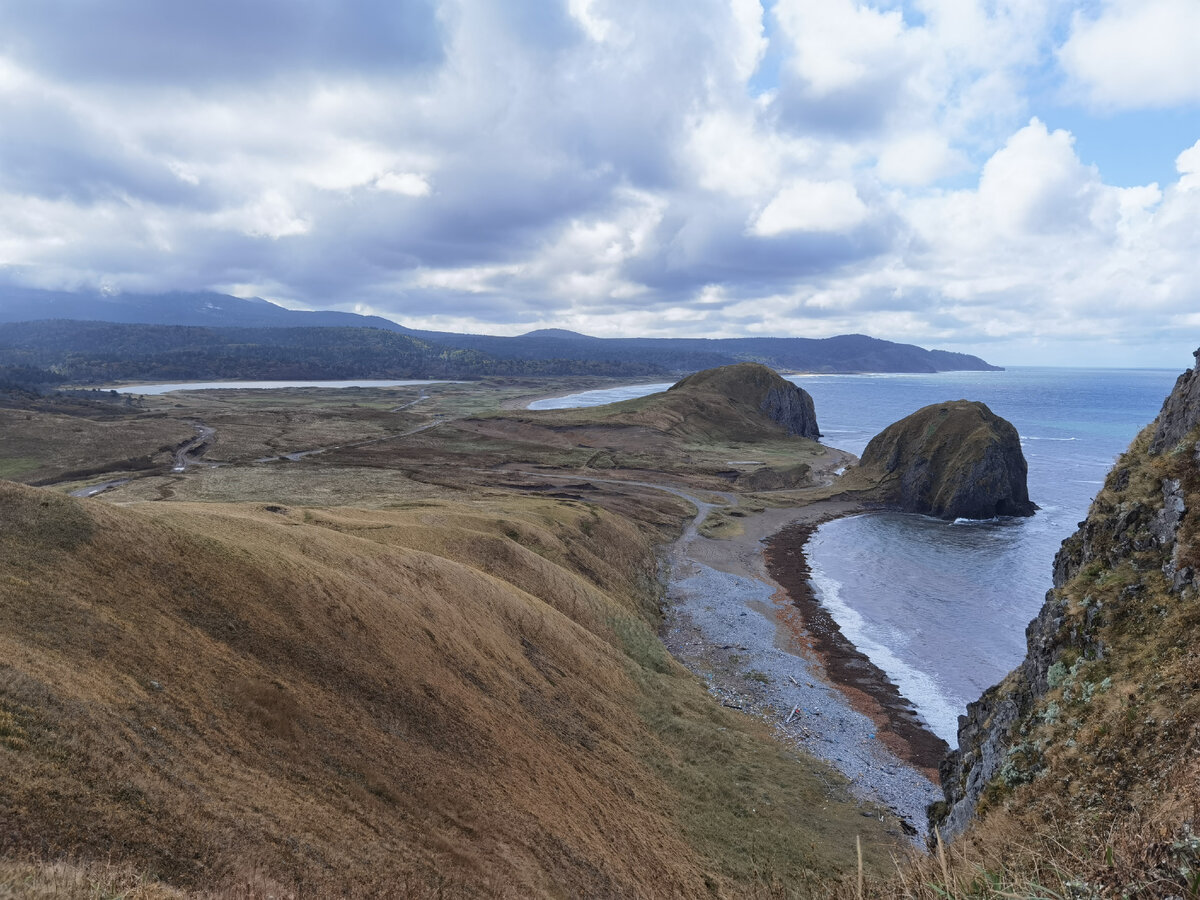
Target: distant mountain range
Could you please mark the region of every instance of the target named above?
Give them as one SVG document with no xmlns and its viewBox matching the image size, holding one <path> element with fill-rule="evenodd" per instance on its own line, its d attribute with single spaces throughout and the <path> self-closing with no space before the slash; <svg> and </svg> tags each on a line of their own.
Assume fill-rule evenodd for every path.
<svg viewBox="0 0 1200 900">
<path fill-rule="evenodd" d="M 292 311 L 258 298 L 244 299 L 216 293 L 171 293 L 152 295 L 54 292 L 0 287 L 0 365 L 30 365 L 63 371 L 69 356 L 79 378 L 134 378 L 167 368 L 192 371 L 192 377 L 252 377 L 270 371 L 302 370 L 313 377 L 381 375 L 388 378 L 420 372 L 465 376 L 492 374 L 601 374 L 619 376 L 685 373 L 745 361 L 759 362 L 780 370 L 829 373 L 876 372 L 931 373 L 941 371 L 998 369 L 978 357 L 855 335 L 826 338 L 598 338 L 560 329 L 543 329 L 512 337 L 414 330 L 382 317 L 332 311 Z M 362 371 L 353 371 L 356 351 L 371 348 L 362 359 Z M 393 332 L 394 338 L 370 337 L 367 330 Z M 138 357 L 156 356 L 153 365 L 137 365 Z M 254 364 L 256 345 L 265 363 Z M 125 328 L 96 328 L 97 321 Z M 165 365 L 173 355 L 181 365 Z"/>
</svg>

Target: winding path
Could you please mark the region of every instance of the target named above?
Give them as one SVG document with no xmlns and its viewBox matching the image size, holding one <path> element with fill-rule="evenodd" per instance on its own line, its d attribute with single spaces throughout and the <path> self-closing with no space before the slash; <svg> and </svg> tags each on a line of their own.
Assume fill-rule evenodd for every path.
<svg viewBox="0 0 1200 900">
<path fill-rule="evenodd" d="M 898 817 L 902 827 L 916 842 L 925 831 L 925 807 L 941 797 L 940 789 L 921 771 L 891 750 L 879 728 L 831 679 L 811 647 L 807 627 L 787 591 L 770 577 L 764 557 L 762 542 L 792 523 L 816 523 L 859 510 L 858 503 L 823 499 L 801 506 L 769 509 L 741 520 L 747 531 L 730 539 L 710 540 L 698 532 L 711 510 L 738 505 L 738 495 L 704 491 L 705 495 L 720 497 L 724 504 L 708 502 L 692 492 L 664 484 L 613 479 L 585 479 L 591 482 L 656 489 L 695 504 L 698 512 L 669 551 L 669 576 L 661 637 L 672 655 L 707 684 L 710 691 L 722 704 L 763 718 L 783 740 L 833 765 L 847 778 L 850 790 L 865 803 L 886 808 Z M 578 481 L 580 477 L 527 472 L 546 478 Z"/>
<path fill-rule="evenodd" d="M 174 454 L 174 465 L 172 471 L 177 473 L 185 471 L 188 466 L 201 464 L 199 460 L 216 434 L 215 429 L 198 420 L 189 420 L 197 432 L 196 437 L 179 447 Z"/>
</svg>

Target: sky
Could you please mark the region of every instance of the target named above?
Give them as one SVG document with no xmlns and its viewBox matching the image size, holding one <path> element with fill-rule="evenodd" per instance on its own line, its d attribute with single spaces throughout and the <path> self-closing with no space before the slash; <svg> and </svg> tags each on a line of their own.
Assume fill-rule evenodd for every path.
<svg viewBox="0 0 1200 900">
<path fill-rule="evenodd" d="M 599 336 L 826 336 L 851 332 L 976 354 L 999 364 L 1187 367 L 1200 331 L 1200 0 L 207 0 L 8 0 L 0 5 L 0 284 L 114 293 L 204 289 L 265 298 L 294 309 L 339 309 L 386 316 L 410 327 L 503 334 L 557 326 Z"/>
</svg>

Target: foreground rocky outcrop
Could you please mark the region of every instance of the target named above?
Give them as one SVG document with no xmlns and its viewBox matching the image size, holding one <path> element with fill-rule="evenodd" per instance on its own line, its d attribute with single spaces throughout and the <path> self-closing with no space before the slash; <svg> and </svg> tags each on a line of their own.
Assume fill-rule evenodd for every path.
<svg viewBox="0 0 1200 900">
<path fill-rule="evenodd" d="M 1200 558 L 1200 368 L 1182 375 L 1155 423 L 1146 428 L 1117 463 L 1078 530 L 1064 542 L 1055 560 L 1053 585 L 1040 612 L 1027 628 L 1027 654 L 1021 665 L 960 716 L 959 747 L 940 766 L 945 800 L 930 809 L 930 822 L 945 836 L 957 836 L 976 821 L 994 828 L 1006 820 L 1033 835 L 1056 829 L 1051 838 L 1083 859 L 1104 851 L 1095 876 L 1124 892 L 1133 876 L 1149 896 L 1185 895 L 1200 864 L 1195 808 L 1200 796 L 1200 727 L 1200 606 L 1194 577 Z"/>
<path fill-rule="evenodd" d="M 735 406 L 759 412 L 784 429 L 787 434 L 816 440 L 821 436 L 817 422 L 813 399 L 806 391 L 783 378 L 771 368 L 755 363 L 742 363 L 734 365 L 714 368 L 695 373 L 681 380 L 667 391 L 667 401 L 687 395 L 710 396 Z"/>
<path fill-rule="evenodd" d="M 867 444 L 855 477 L 875 484 L 873 492 L 878 501 L 909 511 L 947 519 L 962 518 L 981 519 L 996 516 L 1030 516 L 1037 508 L 1028 498 L 1026 464 L 1016 429 L 981 403 L 962 400 L 927 406 L 888 427 Z"/>
</svg>

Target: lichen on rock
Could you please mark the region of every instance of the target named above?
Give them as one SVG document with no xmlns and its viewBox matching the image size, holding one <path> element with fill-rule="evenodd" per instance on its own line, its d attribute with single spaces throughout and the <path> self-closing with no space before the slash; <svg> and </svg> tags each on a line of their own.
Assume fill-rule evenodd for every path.
<svg viewBox="0 0 1200 900">
<path fill-rule="evenodd" d="M 947 838 L 960 834 L 976 816 L 1002 814 L 1026 822 L 1053 819 L 1083 823 L 1099 835 L 1148 815 L 1168 835 L 1191 827 L 1186 813 L 1163 802 L 1195 782 L 1186 764 L 1194 751 L 1188 731 L 1176 722 L 1196 722 L 1200 696 L 1200 655 L 1193 650 L 1200 619 L 1194 574 L 1200 565 L 1197 513 L 1200 508 L 1200 453 L 1196 453 L 1200 426 L 1200 368 L 1182 374 L 1156 422 L 1146 428 L 1114 467 L 1078 530 L 1064 541 L 1054 561 L 1053 586 L 1036 618 L 1026 627 L 1027 652 L 1020 665 L 969 707 L 959 720 L 958 747 L 940 766 L 945 800 L 930 808 L 930 825 Z"/>
</svg>

